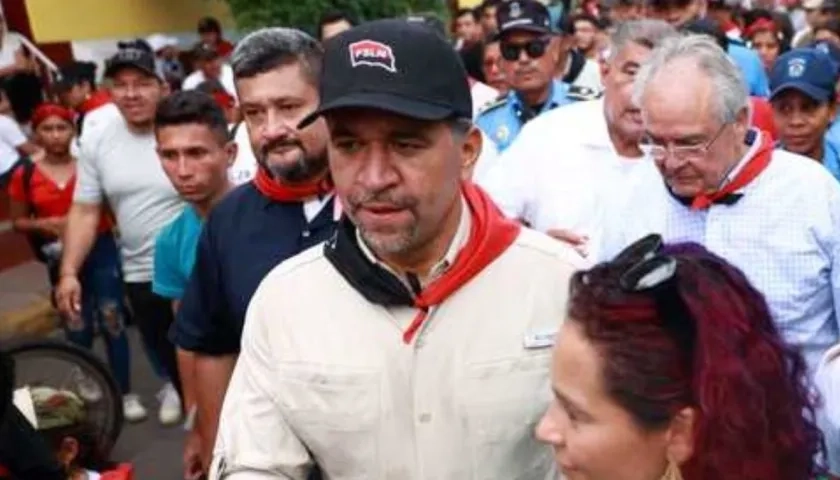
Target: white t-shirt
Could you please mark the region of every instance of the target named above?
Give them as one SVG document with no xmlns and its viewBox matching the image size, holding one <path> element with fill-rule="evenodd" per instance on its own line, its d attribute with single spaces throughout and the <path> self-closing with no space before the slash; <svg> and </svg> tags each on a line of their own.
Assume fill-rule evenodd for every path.
<svg viewBox="0 0 840 480">
<path fill-rule="evenodd" d="M 125 280 L 132 283 L 150 282 L 152 278 L 154 242 L 160 230 L 182 211 L 183 204 L 174 188 L 164 173 L 155 150 L 155 138 L 153 134 L 136 134 L 130 131 L 124 121 L 107 122 L 95 130 L 95 135 L 83 135 L 78 170 L 78 179 L 74 194 L 74 202 L 100 204 L 107 200 L 115 215 L 120 232 L 120 244 Z"/>
<path fill-rule="evenodd" d="M 2 48 L 0 48 L 0 68 L 8 67 L 14 64 L 16 60 L 15 57 L 18 50 L 22 47 L 22 43 L 19 32 L 4 32 L 2 35 Z"/>
<path fill-rule="evenodd" d="M 495 101 L 499 96 L 499 92 L 495 89 L 484 83 L 476 81 L 471 88 L 471 93 L 473 108 L 473 117 L 475 118 L 483 107 L 489 103 Z"/>
<path fill-rule="evenodd" d="M 491 196 L 506 215 L 526 221 L 534 229 L 544 232 L 553 229 L 563 229 L 587 236 L 589 241 L 585 248 L 593 259 L 603 241 L 604 225 L 610 223 L 630 194 L 636 176 L 645 176 L 656 168 L 651 161 L 643 158 L 630 159 L 619 156 L 614 147 L 608 133 L 603 100 L 578 102 L 547 112 L 528 122 L 511 146 L 501 154 L 496 167 L 476 180 Z"/>
<path fill-rule="evenodd" d="M 234 139 L 238 149 L 237 155 L 233 165 L 228 169 L 228 176 L 231 182 L 236 185 L 240 185 L 246 183 L 255 177 L 257 170 L 257 162 L 250 141 L 246 125 L 242 122 L 237 128 Z"/>
<path fill-rule="evenodd" d="M 221 75 L 219 80 L 222 85 L 229 94 L 238 100 L 236 92 L 232 68 L 225 63 L 222 67 Z M 190 90 L 196 88 L 207 79 L 201 70 L 196 70 L 185 78 L 182 84 L 182 90 Z"/>
<path fill-rule="evenodd" d="M 15 163 L 19 159 L 20 155 L 17 148 L 24 144 L 27 140 L 21 128 L 15 120 L 5 115 L 0 115 L 0 175 L 7 172 Z"/>
</svg>

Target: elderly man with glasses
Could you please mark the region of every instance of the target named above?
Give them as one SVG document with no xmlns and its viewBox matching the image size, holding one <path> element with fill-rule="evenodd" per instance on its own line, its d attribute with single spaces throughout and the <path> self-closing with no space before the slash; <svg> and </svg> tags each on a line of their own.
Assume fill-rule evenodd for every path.
<svg viewBox="0 0 840 480">
<path fill-rule="evenodd" d="M 777 326 L 787 342 L 801 350 L 813 374 L 822 356 L 840 339 L 835 305 L 839 302 L 840 264 L 840 186 L 823 166 L 791 152 L 775 149 L 768 133 L 749 127 L 749 96 L 737 70 L 711 38 L 703 36 L 690 36 L 666 41 L 641 70 L 634 86 L 634 97 L 641 110 L 645 133 L 640 146 L 652 159 L 661 175 L 646 175 L 633 188 L 635 193 L 625 204 L 621 222 L 606 227 L 617 230 L 609 237 L 613 245 L 602 245 L 600 257 L 607 258 L 647 232 L 661 233 L 667 242 L 697 242 L 743 270 L 747 277 L 764 295 Z"/>
</svg>

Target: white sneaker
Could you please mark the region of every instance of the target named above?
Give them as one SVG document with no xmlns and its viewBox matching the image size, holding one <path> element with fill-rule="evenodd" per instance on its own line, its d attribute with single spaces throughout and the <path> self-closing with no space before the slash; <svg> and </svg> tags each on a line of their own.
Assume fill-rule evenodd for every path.
<svg viewBox="0 0 840 480">
<path fill-rule="evenodd" d="M 182 415 L 182 406 L 180 398 L 177 391 L 171 383 L 166 383 L 158 394 L 158 399 L 160 400 L 159 421 L 165 426 L 172 426 L 177 424 L 181 421 Z"/>
<path fill-rule="evenodd" d="M 139 396 L 135 394 L 126 394 L 123 398 L 123 408 L 125 421 L 126 420 L 133 423 L 144 421 L 147 417 L 147 411 L 140 401 Z"/>
<path fill-rule="evenodd" d="M 96 382 L 83 372 L 80 368 L 76 367 L 71 374 L 78 394 L 81 399 L 88 403 L 96 403 L 103 399 L 103 393 L 100 387 Z"/>
</svg>

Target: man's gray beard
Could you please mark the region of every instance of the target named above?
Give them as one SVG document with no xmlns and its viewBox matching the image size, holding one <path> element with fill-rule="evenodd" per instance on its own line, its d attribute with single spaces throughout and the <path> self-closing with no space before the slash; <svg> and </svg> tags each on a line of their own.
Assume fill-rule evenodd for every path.
<svg viewBox="0 0 840 480">
<path fill-rule="evenodd" d="M 315 157 L 308 157 L 302 152 L 298 157 L 294 163 L 286 165 L 273 165 L 268 162 L 266 158 L 262 158 L 260 162 L 271 174 L 273 178 L 282 180 L 289 183 L 299 183 L 313 178 L 321 174 L 327 166 L 327 159 L 325 154 Z"/>
</svg>

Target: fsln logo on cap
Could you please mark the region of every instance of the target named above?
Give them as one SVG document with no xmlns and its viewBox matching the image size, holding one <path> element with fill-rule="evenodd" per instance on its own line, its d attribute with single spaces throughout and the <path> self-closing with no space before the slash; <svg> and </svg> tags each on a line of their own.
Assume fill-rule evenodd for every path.
<svg viewBox="0 0 840 480">
<path fill-rule="evenodd" d="M 372 40 L 362 40 L 349 44 L 349 51 L 352 67 L 357 67 L 363 65 L 382 68 L 390 72 L 396 72 L 395 58 L 391 47 L 383 43 Z"/>
<path fill-rule="evenodd" d="M 802 58 L 792 58 L 788 63 L 788 76 L 795 78 L 801 77 L 804 73 L 806 66 L 806 60 Z"/>
<path fill-rule="evenodd" d="M 510 4 L 509 13 L 510 17 L 515 19 L 516 18 L 520 17 L 522 14 L 521 8 L 519 2 L 515 1 Z"/>
</svg>

